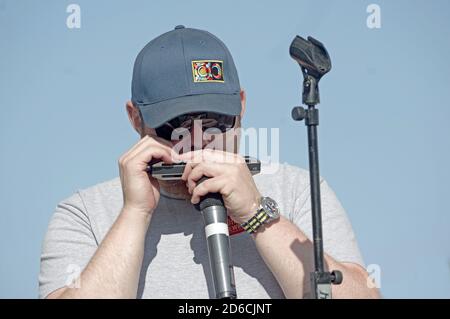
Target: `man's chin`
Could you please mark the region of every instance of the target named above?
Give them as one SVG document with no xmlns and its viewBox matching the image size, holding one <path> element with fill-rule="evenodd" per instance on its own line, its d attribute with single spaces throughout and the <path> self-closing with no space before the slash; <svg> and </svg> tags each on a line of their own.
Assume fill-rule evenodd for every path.
<svg viewBox="0 0 450 319">
<path fill-rule="evenodd" d="M 181 185 L 183 185 L 185 188 L 185 184 L 184 181 L 180 180 L 164 180 L 159 182 L 160 184 L 161 185 L 169 187 L 177 187 Z"/>
<path fill-rule="evenodd" d="M 168 180 L 164 181 L 160 181 L 160 186 L 164 191 L 170 195 L 172 195 L 177 198 L 191 199 L 191 195 L 188 191 L 188 187 L 187 189 L 185 182 L 181 180 Z"/>
</svg>

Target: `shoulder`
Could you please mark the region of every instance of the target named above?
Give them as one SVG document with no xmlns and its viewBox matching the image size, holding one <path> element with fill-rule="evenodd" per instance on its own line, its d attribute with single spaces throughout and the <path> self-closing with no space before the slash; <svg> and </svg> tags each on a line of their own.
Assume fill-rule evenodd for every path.
<svg viewBox="0 0 450 319">
<path fill-rule="evenodd" d="M 86 198 L 96 198 L 101 199 L 99 198 L 105 197 L 116 196 L 118 192 L 121 193 L 121 186 L 120 179 L 121 178 L 118 177 L 90 186 L 86 188 L 80 189 L 77 191 L 83 199 Z"/>
<path fill-rule="evenodd" d="M 116 215 L 116 214 L 122 205 L 123 197 L 122 199 L 122 194 L 120 178 L 117 177 L 110 180 L 102 182 L 98 184 L 82 189 L 78 190 L 77 194 L 78 193 L 83 203 L 86 210 L 91 214 L 99 214 Z"/>
<path fill-rule="evenodd" d="M 276 163 L 269 165 L 262 164 L 260 174 L 254 176 L 255 183 L 259 186 L 283 186 L 283 188 L 295 188 L 300 191 L 305 188 L 309 185 L 309 172 L 305 169 L 290 164 L 286 163 Z"/>
<path fill-rule="evenodd" d="M 121 193 L 120 179 L 118 177 L 113 179 L 106 181 L 81 189 L 76 190 L 73 194 L 63 199 L 57 204 L 56 211 L 58 213 L 65 213 L 69 212 L 80 216 L 85 216 L 86 219 L 89 219 L 88 215 L 96 210 L 91 208 L 100 207 L 109 207 L 107 206 L 115 207 L 122 198 Z"/>
<path fill-rule="evenodd" d="M 78 208 L 83 205 L 84 199 L 90 199 L 95 198 L 99 199 L 110 196 L 120 190 L 120 180 L 118 177 L 113 179 L 99 183 L 95 185 L 89 186 L 85 188 L 81 188 L 75 191 L 69 196 L 61 200 L 58 204 L 58 206 L 73 206 Z"/>
<path fill-rule="evenodd" d="M 122 198 L 121 186 L 119 176 L 110 180 L 106 181 L 84 188 L 78 189 L 70 196 L 59 202 L 58 207 L 72 209 L 70 208 L 75 208 L 87 215 L 101 211 L 111 209 L 116 210 L 117 205 L 121 204 Z"/>
<path fill-rule="evenodd" d="M 309 172 L 302 168 L 286 163 L 278 163 L 270 165 L 262 165 L 261 172 L 260 174 L 254 176 L 254 180 L 262 196 L 267 196 L 276 200 L 282 212 L 286 214 L 292 213 L 295 207 L 295 202 L 299 200 L 305 196 L 309 187 Z"/>
<path fill-rule="evenodd" d="M 120 178 L 118 177 L 84 188 L 77 190 L 74 194 L 60 202 L 58 206 L 61 213 L 70 216 L 75 214 L 82 217 L 86 224 L 88 224 L 97 238 L 101 239 L 107 232 L 119 213 L 122 206 L 123 200 L 121 188 Z"/>
</svg>

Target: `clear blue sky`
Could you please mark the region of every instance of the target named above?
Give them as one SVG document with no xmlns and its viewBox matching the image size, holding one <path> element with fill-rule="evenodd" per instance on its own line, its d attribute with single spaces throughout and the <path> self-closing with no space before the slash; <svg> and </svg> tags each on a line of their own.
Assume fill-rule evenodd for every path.
<svg viewBox="0 0 450 319">
<path fill-rule="evenodd" d="M 125 116 L 124 103 L 129 98 L 132 67 L 136 55 L 148 41 L 180 24 L 210 31 L 223 40 L 233 54 L 248 101 L 244 126 L 281 128 L 281 161 L 307 168 L 306 130 L 303 124 L 294 123 L 290 117 L 291 107 L 300 103 L 301 75 L 298 67 L 288 54 L 289 44 L 295 35 L 312 35 L 325 43 L 332 57 L 333 69 L 321 82 L 321 118 L 319 133 L 321 173 L 337 193 L 351 219 L 366 263 L 380 265 L 382 292 L 385 297 L 450 297 L 450 186 L 450 108 L 450 2 L 445 0 L 422 1 L 319 1 L 315 0 L 277 1 L 47 1 L 0 0 L 0 200 L 2 209 L 0 217 L 0 297 L 36 297 L 41 244 L 50 217 L 57 202 L 77 190 L 117 176 L 117 158 L 138 139 Z M 72 2 L 81 6 L 81 29 L 68 29 L 66 8 Z M 373 2 L 381 7 L 381 29 L 368 29 L 366 7 Z"/>
</svg>

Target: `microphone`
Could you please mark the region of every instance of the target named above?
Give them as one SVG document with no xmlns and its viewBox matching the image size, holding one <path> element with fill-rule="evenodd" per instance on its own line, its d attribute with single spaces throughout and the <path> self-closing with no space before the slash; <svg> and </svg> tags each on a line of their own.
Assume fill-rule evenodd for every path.
<svg viewBox="0 0 450 319">
<path fill-rule="evenodd" d="M 211 271 L 215 294 L 216 299 L 236 299 L 237 296 L 236 291 L 234 273 L 230 255 L 231 255 L 229 235 L 227 220 L 227 212 L 222 197 L 220 193 L 209 193 L 201 198 L 199 203 L 194 206 L 202 212 L 205 225 L 205 230 Z M 203 182 L 208 177 L 202 177 L 198 182 Z"/>
</svg>

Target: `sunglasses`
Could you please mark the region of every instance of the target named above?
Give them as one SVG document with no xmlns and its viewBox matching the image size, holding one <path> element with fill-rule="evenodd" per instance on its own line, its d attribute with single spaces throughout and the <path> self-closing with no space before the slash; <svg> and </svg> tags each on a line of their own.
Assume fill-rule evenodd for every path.
<svg viewBox="0 0 450 319">
<path fill-rule="evenodd" d="M 194 124 L 194 121 L 202 121 L 202 131 L 208 130 L 208 134 L 212 135 L 219 134 L 223 134 L 235 126 L 235 116 L 221 114 L 210 112 L 200 112 L 198 113 L 190 113 L 179 116 L 167 122 L 155 129 L 157 136 L 170 141 L 175 137 L 177 132 L 175 132 L 175 136 L 173 136 L 175 130 L 182 129 L 191 130 Z"/>
</svg>

